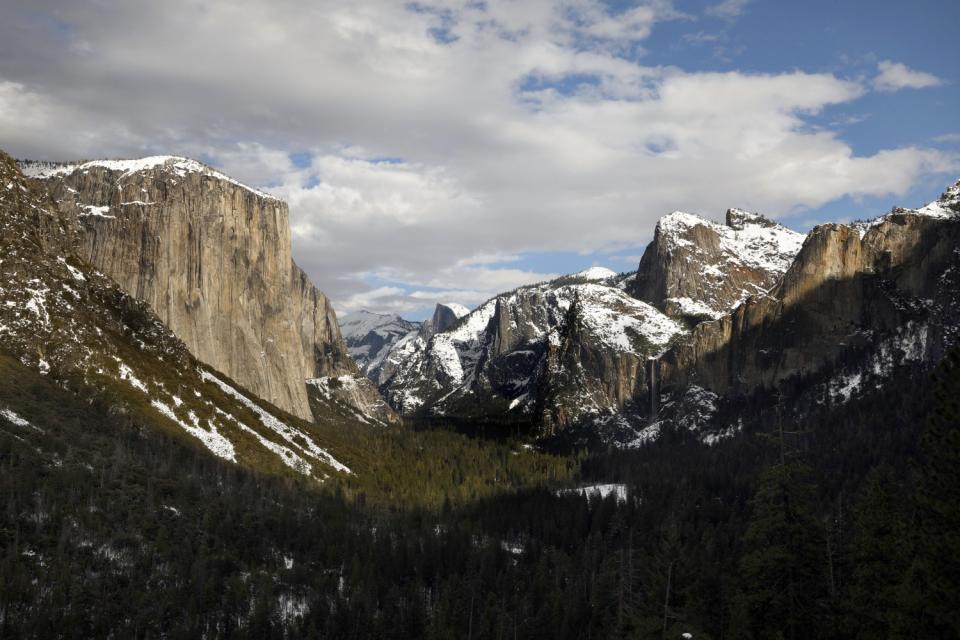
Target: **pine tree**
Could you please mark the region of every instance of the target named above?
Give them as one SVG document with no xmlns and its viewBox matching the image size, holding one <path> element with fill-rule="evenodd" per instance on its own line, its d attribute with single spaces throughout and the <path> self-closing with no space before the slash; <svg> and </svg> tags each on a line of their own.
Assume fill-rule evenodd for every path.
<svg viewBox="0 0 960 640">
<path fill-rule="evenodd" d="M 933 408 L 922 440 L 916 497 L 918 516 L 914 561 L 901 588 L 902 599 L 911 613 L 898 630 L 906 637 L 960 637 L 960 349 L 954 349 L 945 359 L 937 373 Z"/>
<path fill-rule="evenodd" d="M 852 637 L 865 640 L 873 638 L 889 637 L 898 613 L 897 585 L 909 562 L 909 549 L 906 524 L 900 511 L 900 498 L 893 480 L 892 471 L 887 467 L 877 467 L 869 474 L 854 514 L 855 533 L 851 551 L 852 568 L 846 608 L 846 627 Z"/>
<path fill-rule="evenodd" d="M 732 629 L 734 637 L 795 639 L 816 637 L 820 603 L 827 597 L 824 572 L 822 533 L 812 510 L 813 486 L 808 479 L 810 471 L 805 467 L 793 462 L 771 466 L 762 474 L 757 491 L 751 503 L 752 517 L 743 542 L 747 551 L 741 560 L 741 584 Z"/>
</svg>

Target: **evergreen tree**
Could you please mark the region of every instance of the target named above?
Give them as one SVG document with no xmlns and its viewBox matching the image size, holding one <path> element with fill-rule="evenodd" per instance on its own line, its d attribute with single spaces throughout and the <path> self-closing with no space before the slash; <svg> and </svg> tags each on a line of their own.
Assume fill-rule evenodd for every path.
<svg viewBox="0 0 960 640">
<path fill-rule="evenodd" d="M 933 408 L 922 441 L 916 496 L 918 520 L 914 560 L 901 590 L 904 603 L 911 613 L 898 630 L 905 636 L 922 637 L 960 637 L 960 349 L 954 349 L 945 359 L 937 373 Z"/>
<path fill-rule="evenodd" d="M 808 479 L 810 471 L 796 462 L 771 466 L 762 474 L 757 491 L 751 503 L 752 516 L 743 541 L 746 551 L 741 560 L 741 584 L 732 629 L 735 636 L 746 638 L 783 638 L 789 640 L 817 637 L 820 607 L 826 596 L 826 580 L 823 574 L 824 567 L 822 533 L 813 511 L 813 486 Z"/>
<path fill-rule="evenodd" d="M 852 637 L 865 640 L 890 636 L 898 613 L 899 606 L 897 588 L 900 579 L 909 562 L 909 547 L 906 525 L 901 513 L 901 498 L 894 483 L 891 470 L 887 467 L 874 468 L 868 477 L 854 514 L 855 533 L 851 551 L 852 568 L 846 610 L 846 627 Z"/>
</svg>

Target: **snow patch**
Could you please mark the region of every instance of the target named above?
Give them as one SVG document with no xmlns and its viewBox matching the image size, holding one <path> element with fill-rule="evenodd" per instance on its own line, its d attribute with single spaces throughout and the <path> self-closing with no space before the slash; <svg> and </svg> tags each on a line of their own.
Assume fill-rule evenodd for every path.
<svg viewBox="0 0 960 640">
<path fill-rule="evenodd" d="M 319 446 L 303 432 L 292 428 L 278 419 L 228 384 L 205 370 L 201 370 L 200 374 L 202 379 L 219 387 L 223 392 L 237 400 L 253 412 L 260 420 L 263 425 L 308 455 L 323 462 L 338 471 L 348 473 L 352 473 L 348 467 L 338 461 L 328 452 Z"/>
<path fill-rule="evenodd" d="M 604 267 L 594 266 L 573 274 L 568 277 L 589 280 L 605 280 L 617 276 L 617 272 Z"/>
<path fill-rule="evenodd" d="M 590 484 L 568 489 L 562 489 L 556 492 L 558 496 L 573 494 L 578 494 L 588 498 L 597 497 L 604 499 L 611 495 L 615 496 L 617 502 L 626 502 L 628 495 L 627 485 L 619 483 L 607 483 L 603 484 Z"/>
<path fill-rule="evenodd" d="M 208 421 L 209 430 L 203 429 L 200 425 L 196 415 L 192 411 L 188 414 L 192 424 L 187 423 L 180 419 L 168 405 L 157 399 L 153 399 L 150 404 L 163 415 L 173 421 L 190 434 L 197 438 L 213 453 L 219 457 L 232 462 L 236 462 L 236 454 L 232 443 L 217 431 L 216 427 Z"/>
<path fill-rule="evenodd" d="M 266 199 L 279 200 L 274 196 L 241 183 L 197 161 L 182 157 L 161 155 L 127 160 L 97 160 L 80 164 L 27 162 L 21 165 L 21 170 L 29 177 L 43 179 L 93 169 L 103 169 L 121 173 L 121 179 L 142 172 L 162 167 L 180 177 L 193 173 L 198 173 L 231 183 Z"/>
</svg>

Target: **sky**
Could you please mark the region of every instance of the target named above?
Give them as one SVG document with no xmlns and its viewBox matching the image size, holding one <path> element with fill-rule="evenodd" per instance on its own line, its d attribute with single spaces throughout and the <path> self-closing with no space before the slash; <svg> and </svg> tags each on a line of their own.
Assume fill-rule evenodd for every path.
<svg viewBox="0 0 960 640">
<path fill-rule="evenodd" d="M 960 3 L 953 0 L 877 1 L 671 0 L 352 0 L 295 0 L 211 2 L 196 0 L 5 0 L 0 23 L 0 148 L 19 158 L 66 160 L 170 154 L 193 157 L 289 201 L 294 258 L 332 299 L 339 315 L 362 309 L 425 318 L 438 300 L 474 306 L 501 291 L 596 265 L 634 271 L 659 217 L 678 209 L 720 221 L 729 206 L 758 211 L 802 232 L 821 222 L 874 217 L 896 205 L 917 206 L 931 200 L 960 177 Z"/>
</svg>

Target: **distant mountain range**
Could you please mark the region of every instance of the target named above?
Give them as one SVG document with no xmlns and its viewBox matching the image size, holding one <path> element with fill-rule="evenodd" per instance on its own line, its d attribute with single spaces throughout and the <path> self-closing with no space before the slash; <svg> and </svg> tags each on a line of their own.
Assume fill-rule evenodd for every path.
<svg viewBox="0 0 960 640">
<path fill-rule="evenodd" d="M 842 364 L 849 372 L 821 381 L 822 393 L 844 400 L 868 383 L 882 386 L 893 368 L 916 361 L 931 368 L 956 340 L 960 233 L 957 184 L 931 204 L 917 210 L 899 209 L 866 223 L 821 225 L 805 236 L 761 216 L 738 209 L 728 209 L 724 226 L 682 211 L 662 217 L 635 273 L 618 274 L 599 267 L 495 296 L 449 327 L 437 330 L 400 326 L 394 318 L 389 340 L 380 341 L 367 372 L 396 411 L 415 419 L 484 423 L 524 429 L 537 437 L 635 446 L 647 442 L 684 412 L 684 426 L 701 431 L 706 442 L 735 432 L 736 424 L 715 424 L 710 420 L 721 397 L 733 397 L 799 377 L 810 377 Z"/>
<path fill-rule="evenodd" d="M 3 206 L 10 230 L 4 241 L 33 243 L 10 248 L 1 266 L 6 272 L 2 345 L 32 366 L 87 381 L 95 374 L 140 391 L 152 411 L 208 444 L 234 430 L 225 421 L 177 411 L 181 401 L 213 383 L 228 398 L 260 399 L 306 424 L 340 419 L 380 424 L 405 419 L 503 427 L 535 440 L 639 446 L 679 423 L 708 442 L 736 433 L 736 423 L 714 421 L 718 404 L 762 388 L 783 391 L 802 377 L 822 396 L 841 403 L 868 385 L 882 386 L 891 369 L 911 363 L 931 368 L 957 339 L 960 208 L 957 184 L 935 202 L 917 210 L 899 209 L 866 223 L 821 225 L 805 236 L 754 213 L 730 208 L 722 225 L 682 211 L 663 216 L 635 272 L 619 274 L 599 267 L 497 295 L 473 310 L 452 303 L 438 304 L 431 320 L 420 322 L 362 311 L 338 320 L 330 302 L 292 261 L 287 204 L 190 159 L 160 156 L 136 160 L 65 163 L 4 162 Z M 105 296 L 139 308 L 151 335 L 162 336 L 198 378 L 177 393 L 171 390 L 165 374 L 149 380 L 124 358 L 108 362 L 77 345 L 98 344 L 108 326 L 118 326 L 124 349 L 148 344 L 114 306 L 90 316 L 72 312 L 94 281 Z M 46 339 L 58 318 L 71 323 L 74 338 Z M 169 367 L 158 353 L 147 369 Z M 306 443 L 295 451 L 301 458 L 312 450 Z"/>
</svg>

